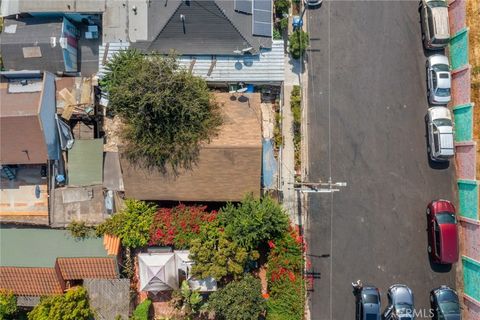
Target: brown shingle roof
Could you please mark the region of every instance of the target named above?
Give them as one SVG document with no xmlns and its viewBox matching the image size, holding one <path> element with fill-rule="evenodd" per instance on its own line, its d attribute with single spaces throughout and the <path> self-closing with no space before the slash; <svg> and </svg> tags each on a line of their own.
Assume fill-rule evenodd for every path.
<svg viewBox="0 0 480 320">
<path fill-rule="evenodd" d="M 216 93 L 215 98 L 222 107 L 224 115 L 224 123 L 217 137 L 208 144 L 202 147 L 195 167 L 191 170 L 181 170 L 177 176 L 172 173 L 163 174 L 156 170 L 151 171 L 133 165 L 125 157 L 121 157 L 121 163 L 126 196 L 142 200 L 214 201 L 240 201 L 247 192 L 258 196 L 260 192 L 262 145 L 260 105 L 260 94 L 233 95 L 229 93 Z"/>
<path fill-rule="evenodd" d="M 13 267 L 0 267 L 0 288 L 5 289 L 12 290 L 15 295 L 24 296 L 41 296 L 58 294 L 62 294 L 63 292 L 60 281 L 57 276 L 54 268 L 35 268 Z"/>
<path fill-rule="evenodd" d="M 68 280 L 91 279 L 111 279 L 118 278 L 118 275 L 115 258 L 104 257 L 100 258 L 57 258 L 57 264 L 60 270 L 63 279 Z"/>
</svg>

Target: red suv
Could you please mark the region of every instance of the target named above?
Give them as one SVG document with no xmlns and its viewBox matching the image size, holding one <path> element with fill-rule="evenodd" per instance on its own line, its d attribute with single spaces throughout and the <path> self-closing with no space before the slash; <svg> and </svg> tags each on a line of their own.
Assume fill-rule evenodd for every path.
<svg viewBox="0 0 480 320">
<path fill-rule="evenodd" d="M 455 208 L 451 202 L 446 200 L 435 200 L 430 203 L 427 208 L 426 211 L 428 222 L 428 251 L 432 259 L 435 263 L 446 264 L 451 264 L 457 262 L 459 253 L 459 247 L 457 227 L 457 223 L 455 215 Z"/>
</svg>

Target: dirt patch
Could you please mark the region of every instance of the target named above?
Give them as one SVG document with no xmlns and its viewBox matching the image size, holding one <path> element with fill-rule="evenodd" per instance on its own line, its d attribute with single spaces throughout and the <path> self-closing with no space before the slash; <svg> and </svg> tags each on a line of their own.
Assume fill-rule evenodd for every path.
<svg viewBox="0 0 480 320">
<path fill-rule="evenodd" d="M 480 178 L 480 146 L 480 121 L 480 18 L 479 20 L 480 12 L 480 2 L 477 0 L 467 0 L 467 25 L 469 28 L 469 61 L 472 67 L 472 76 L 471 80 L 472 94 L 471 100 L 475 103 L 476 107 L 474 107 L 474 138 L 477 142 L 477 178 Z"/>
</svg>

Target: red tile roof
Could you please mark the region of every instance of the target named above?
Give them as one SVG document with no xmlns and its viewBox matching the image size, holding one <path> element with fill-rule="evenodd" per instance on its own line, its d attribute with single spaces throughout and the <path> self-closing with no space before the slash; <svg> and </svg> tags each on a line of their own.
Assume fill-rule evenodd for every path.
<svg viewBox="0 0 480 320">
<path fill-rule="evenodd" d="M 5 289 L 12 290 L 15 295 L 22 296 L 41 296 L 58 294 L 62 294 L 63 290 L 61 286 L 61 281 L 57 276 L 54 268 L 9 267 L 0 267 L 0 288 Z"/>
<path fill-rule="evenodd" d="M 107 257 L 97 258 L 83 258 L 57 258 L 57 262 L 62 276 L 64 280 L 96 279 L 113 279 L 118 278 L 118 274 L 116 264 L 116 259 Z"/>
<path fill-rule="evenodd" d="M 120 249 L 120 238 L 116 236 L 105 234 L 104 236 L 103 243 L 108 255 L 119 255 Z"/>
</svg>

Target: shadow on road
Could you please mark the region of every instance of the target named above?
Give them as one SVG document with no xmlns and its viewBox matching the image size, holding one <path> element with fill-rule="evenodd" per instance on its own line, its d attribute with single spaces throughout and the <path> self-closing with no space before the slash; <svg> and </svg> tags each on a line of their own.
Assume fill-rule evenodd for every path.
<svg viewBox="0 0 480 320">
<path fill-rule="evenodd" d="M 452 265 L 450 264 L 438 264 L 432 261 L 432 260 L 429 256 L 429 261 L 432 271 L 439 273 L 447 273 L 451 271 L 452 267 Z"/>
</svg>

